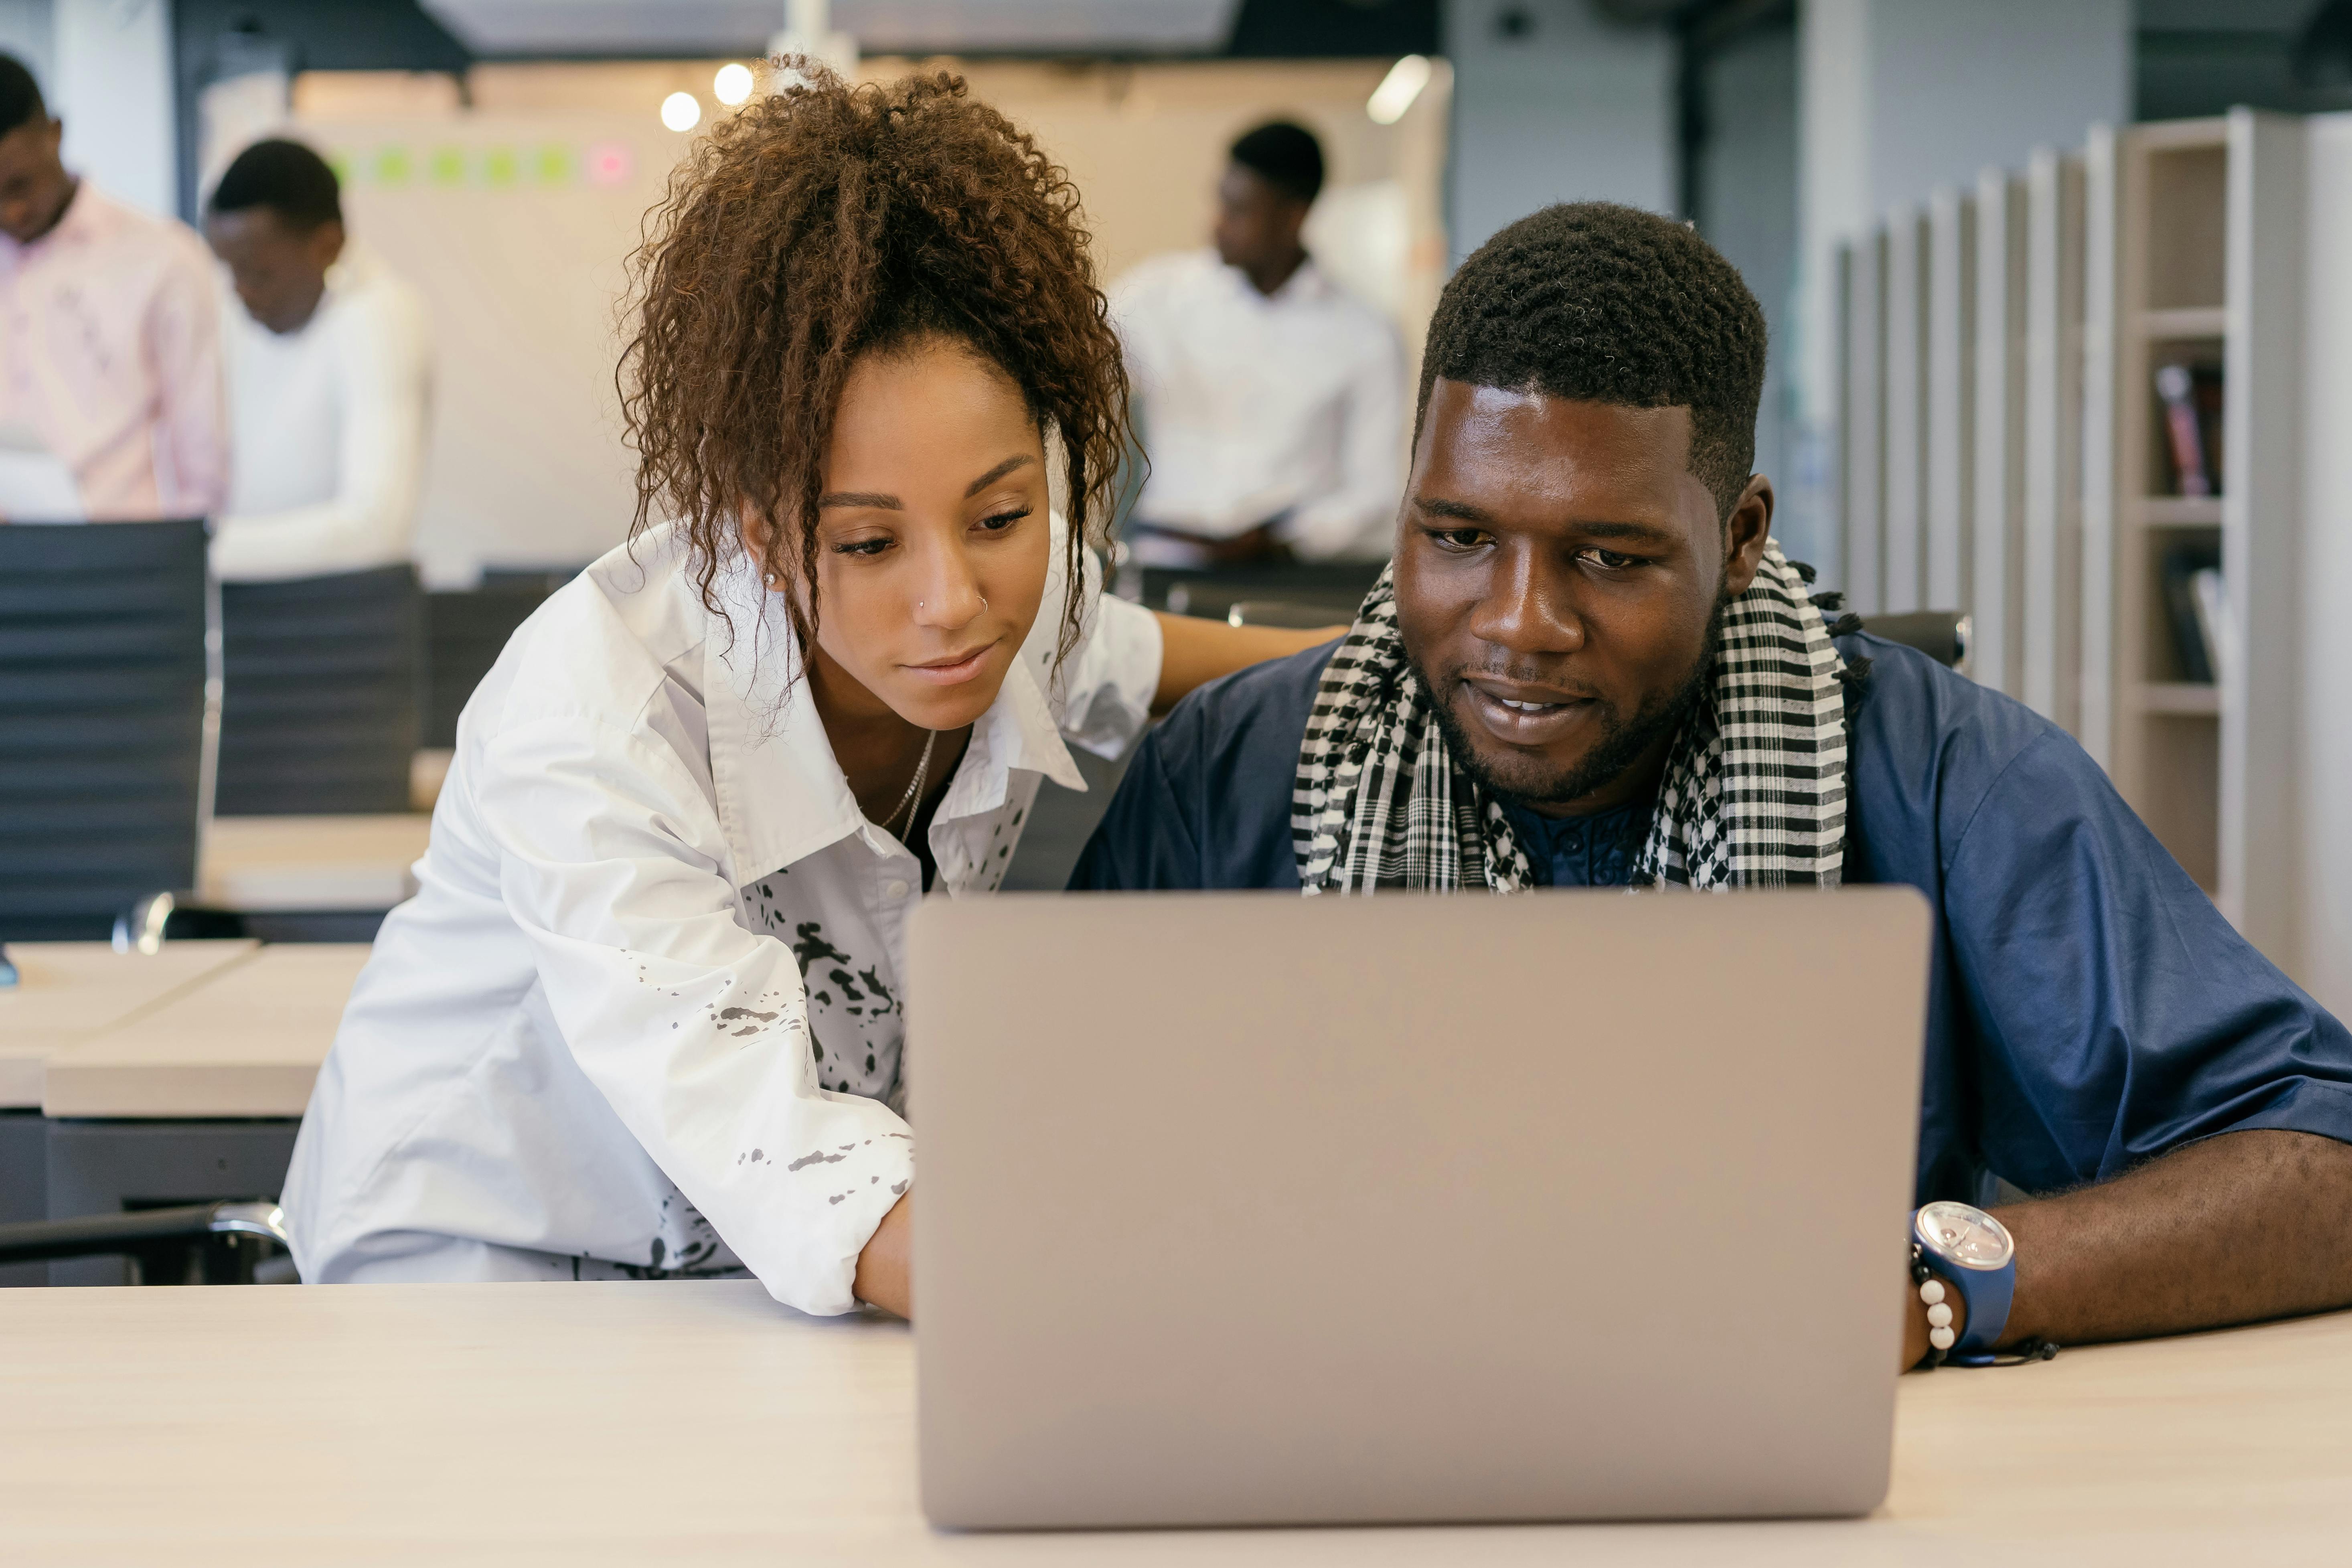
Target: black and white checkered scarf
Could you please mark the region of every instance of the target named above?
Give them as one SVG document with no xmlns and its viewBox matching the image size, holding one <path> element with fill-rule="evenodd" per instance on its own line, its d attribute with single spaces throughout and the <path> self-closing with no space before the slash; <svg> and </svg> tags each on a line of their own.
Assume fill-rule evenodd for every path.
<svg viewBox="0 0 2352 1568">
<path fill-rule="evenodd" d="M 1769 543 L 1753 584 L 1726 607 L 1709 690 L 1674 742 L 1646 839 L 1633 868 L 1633 883 L 1701 888 L 1839 883 L 1845 832 L 1845 726 L 1841 659 L 1801 571 Z M 1391 572 L 1382 573 L 1321 679 L 1300 751 L 1291 819 L 1301 886 L 1307 893 L 1477 888 L 1511 892 L 1535 885 L 1529 863 L 1499 803 L 1454 763 L 1425 691 L 1409 668 L 1397 626 Z"/>
</svg>

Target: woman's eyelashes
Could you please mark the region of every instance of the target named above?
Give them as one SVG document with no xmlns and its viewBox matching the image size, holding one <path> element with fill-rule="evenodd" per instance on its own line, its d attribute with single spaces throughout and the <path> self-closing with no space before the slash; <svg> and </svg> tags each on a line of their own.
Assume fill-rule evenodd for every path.
<svg viewBox="0 0 2352 1568">
<path fill-rule="evenodd" d="M 871 558 L 886 553 L 897 546 L 898 542 L 894 534 L 885 531 L 833 540 L 827 547 L 837 555 Z M 985 537 L 1003 536 L 1034 513 L 1034 506 L 1020 502 L 983 515 L 971 525 L 974 531 Z"/>
<path fill-rule="evenodd" d="M 1026 504 L 1022 504 L 988 514 L 981 519 L 975 526 L 982 532 L 993 534 L 1007 531 L 1023 520 L 1033 514 L 1034 507 Z"/>
</svg>

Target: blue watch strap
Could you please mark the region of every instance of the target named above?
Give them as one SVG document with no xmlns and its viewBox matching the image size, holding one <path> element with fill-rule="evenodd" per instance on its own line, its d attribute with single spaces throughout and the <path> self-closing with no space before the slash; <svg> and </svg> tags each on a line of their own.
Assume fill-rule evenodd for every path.
<svg viewBox="0 0 2352 1568">
<path fill-rule="evenodd" d="M 2014 1259 L 1997 1270 L 1977 1270 L 1956 1266 L 1929 1253 L 1926 1255 L 1935 1275 L 1957 1289 L 1968 1310 L 1965 1329 L 1946 1359 L 1948 1365 L 1979 1366 L 1990 1364 L 1994 1360 L 1994 1347 L 2005 1328 L 2012 1300 L 2014 1281 Z"/>
</svg>

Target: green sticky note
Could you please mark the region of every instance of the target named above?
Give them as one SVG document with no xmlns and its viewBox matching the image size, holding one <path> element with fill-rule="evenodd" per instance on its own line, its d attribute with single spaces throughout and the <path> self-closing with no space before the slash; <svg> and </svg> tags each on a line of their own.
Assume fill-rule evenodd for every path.
<svg viewBox="0 0 2352 1568">
<path fill-rule="evenodd" d="M 466 177 L 466 155 L 462 147 L 444 146 L 434 150 L 429 155 L 427 167 L 430 180 L 437 185 L 453 186 L 463 184 Z"/>
<path fill-rule="evenodd" d="M 483 173 L 485 181 L 488 185 L 498 188 L 509 187 L 516 183 L 519 171 L 518 156 L 512 148 L 493 147 L 485 151 L 483 157 Z"/>
<path fill-rule="evenodd" d="M 564 146 L 550 144 L 539 148 L 535 155 L 535 174 L 539 183 L 549 185 L 560 185 L 569 184 L 574 176 L 575 159 L 572 150 Z"/>
<path fill-rule="evenodd" d="M 374 161 L 374 176 L 379 184 L 389 186 L 404 185 L 410 180 L 413 171 L 410 150 L 403 147 L 388 147 L 379 150 Z"/>
</svg>

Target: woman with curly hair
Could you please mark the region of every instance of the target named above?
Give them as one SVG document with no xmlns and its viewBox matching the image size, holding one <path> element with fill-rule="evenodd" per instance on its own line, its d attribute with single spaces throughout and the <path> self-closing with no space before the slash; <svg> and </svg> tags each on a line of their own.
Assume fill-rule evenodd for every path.
<svg viewBox="0 0 2352 1568">
<path fill-rule="evenodd" d="M 306 1280 L 538 1279 L 752 1272 L 791 1306 L 839 1313 L 861 1300 L 905 1313 L 912 1156 L 898 990 L 903 922 L 927 888 L 986 892 L 1001 880 L 1043 778 L 1082 788 L 1062 738 L 1115 755 L 1160 708 L 1205 679 L 1320 638 L 1162 617 L 1104 596 L 1092 551 L 1127 433 L 1127 385 L 1068 179 L 1022 133 L 945 74 L 856 88 L 809 67 L 804 82 L 721 123 L 675 177 L 635 262 L 635 325 L 622 364 L 623 410 L 640 461 L 633 540 L 555 595 L 517 635 L 467 707 L 415 899 L 387 918 L 315 1089 L 283 1198 Z"/>
</svg>

